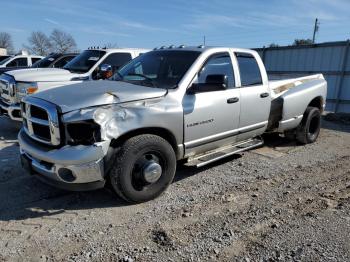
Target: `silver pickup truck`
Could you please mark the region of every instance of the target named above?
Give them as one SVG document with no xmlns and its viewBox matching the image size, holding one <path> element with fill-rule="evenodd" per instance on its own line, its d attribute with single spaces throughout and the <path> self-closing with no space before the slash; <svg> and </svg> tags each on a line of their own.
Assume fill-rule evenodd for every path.
<svg viewBox="0 0 350 262">
<path fill-rule="evenodd" d="M 266 132 L 279 132 L 304 144 L 311 143 L 317 139 L 320 129 L 320 115 L 325 107 L 327 84 L 322 75 L 316 75 L 294 79 L 269 81 L 263 64 L 259 56 L 255 51 L 235 48 L 197 47 L 187 47 L 181 46 L 158 49 L 145 54 L 131 61 L 109 80 L 90 81 L 45 91 L 25 97 L 21 105 L 23 119 L 23 127 L 19 134 L 19 140 L 22 164 L 30 172 L 51 185 L 70 190 L 90 190 L 103 187 L 108 181 L 119 196 L 130 202 L 143 202 L 157 197 L 170 185 L 174 177 L 178 160 L 186 160 L 190 165 L 202 166 L 233 154 L 263 145 L 261 135 Z"/>
</svg>

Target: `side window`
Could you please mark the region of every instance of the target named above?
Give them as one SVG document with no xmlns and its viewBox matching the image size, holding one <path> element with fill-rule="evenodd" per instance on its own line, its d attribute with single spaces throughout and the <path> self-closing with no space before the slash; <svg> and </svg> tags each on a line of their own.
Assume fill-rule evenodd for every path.
<svg viewBox="0 0 350 262">
<path fill-rule="evenodd" d="M 198 83 L 206 83 L 208 75 L 226 75 L 228 80 L 228 88 L 233 88 L 235 85 L 233 68 L 231 59 L 228 53 L 221 53 L 223 54 L 218 54 L 213 56 L 209 58 L 205 64 L 201 69 L 198 74 L 197 84 Z"/>
<path fill-rule="evenodd" d="M 251 54 L 243 53 L 236 53 L 236 57 L 238 62 L 240 72 L 241 84 L 244 88 L 244 86 L 261 85 L 262 83 L 262 79 L 259 66 L 258 65 L 256 60 Z"/>
<path fill-rule="evenodd" d="M 55 62 L 53 66 L 55 68 L 63 68 L 63 66 L 65 66 L 68 62 L 74 58 L 74 56 L 68 56 L 64 57 L 61 59 Z"/>
<path fill-rule="evenodd" d="M 24 67 L 28 66 L 28 63 L 27 58 L 17 58 L 15 59 L 8 64 L 7 65 L 6 67 Z"/>
<path fill-rule="evenodd" d="M 132 59 L 131 54 L 129 53 L 113 53 L 115 54 L 111 54 L 100 64 L 108 64 L 112 66 L 113 70 L 114 71 L 119 69 L 120 68 Z"/>
<path fill-rule="evenodd" d="M 31 60 L 32 60 L 32 64 L 36 63 L 36 62 L 41 60 L 41 58 L 36 58 L 32 57 Z"/>
</svg>

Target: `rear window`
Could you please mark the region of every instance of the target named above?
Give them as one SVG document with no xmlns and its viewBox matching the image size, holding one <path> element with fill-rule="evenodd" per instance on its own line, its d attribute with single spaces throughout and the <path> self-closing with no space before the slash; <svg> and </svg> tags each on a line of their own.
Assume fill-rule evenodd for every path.
<svg viewBox="0 0 350 262">
<path fill-rule="evenodd" d="M 238 62 L 240 73 L 241 80 L 241 84 L 244 88 L 244 86 L 261 85 L 262 83 L 262 79 L 259 66 L 258 65 L 256 60 L 251 54 L 245 53 L 236 53 L 236 57 Z"/>
</svg>

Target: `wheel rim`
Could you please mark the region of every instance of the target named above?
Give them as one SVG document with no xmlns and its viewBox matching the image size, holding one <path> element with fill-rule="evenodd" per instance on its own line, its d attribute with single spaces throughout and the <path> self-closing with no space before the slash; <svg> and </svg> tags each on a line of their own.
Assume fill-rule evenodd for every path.
<svg viewBox="0 0 350 262">
<path fill-rule="evenodd" d="M 310 136 L 314 136 L 318 134 L 320 125 L 320 118 L 317 116 L 315 116 L 311 118 L 308 130 L 308 132 Z"/>
<path fill-rule="evenodd" d="M 161 179 L 163 173 L 165 160 L 164 160 L 160 153 L 156 152 L 146 152 L 141 155 L 135 162 L 131 175 L 131 183 L 133 187 L 136 191 L 145 191 L 151 189 L 156 186 Z"/>
</svg>

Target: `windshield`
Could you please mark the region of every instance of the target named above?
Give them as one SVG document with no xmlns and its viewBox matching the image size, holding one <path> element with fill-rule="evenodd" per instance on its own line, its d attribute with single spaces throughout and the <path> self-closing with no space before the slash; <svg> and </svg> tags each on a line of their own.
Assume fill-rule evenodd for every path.
<svg viewBox="0 0 350 262">
<path fill-rule="evenodd" d="M 6 59 L 10 57 L 11 56 L 0 56 L 0 64 L 3 64 L 1 62 Z"/>
<path fill-rule="evenodd" d="M 73 59 L 63 67 L 65 69 L 75 73 L 85 73 L 89 71 L 105 54 L 106 53 L 105 51 L 93 50 L 86 50 Z"/>
<path fill-rule="evenodd" d="M 194 51 L 189 51 L 165 50 L 163 51 L 154 51 L 146 53 L 133 60 L 125 66 L 110 79 L 112 80 L 129 82 L 141 85 L 162 88 L 168 89 L 175 88 L 190 67 L 200 54 L 200 52 Z"/>
<path fill-rule="evenodd" d="M 7 62 L 13 58 L 11 57 L 7 57 L 7 58 L 1 61 L 0 64 L 1 65 L 3 65 Z"/>
<path fill-rule="evenodd" d="M 50 66 L 59 56 L 60 58 L 60 55 L 54 54 L 49 56 L 48 56 L 36 62 L 31 66 L 34 68 L 46 68 Z"/>
</svg>

